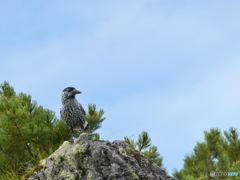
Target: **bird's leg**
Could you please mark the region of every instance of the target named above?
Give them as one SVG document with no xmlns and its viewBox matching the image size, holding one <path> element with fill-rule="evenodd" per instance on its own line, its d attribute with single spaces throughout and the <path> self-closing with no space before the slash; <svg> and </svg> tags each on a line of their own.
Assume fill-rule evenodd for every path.
<svg viewBox="0 0 240 180">
<path fill-rule="evenodd" d="M 70 129 L 73 134 L 74 134 L 74 131 L 72 126 L 71 125 Z M 74 141 L 72 138 L 72 136 L 69 140 L 69 142 L 73 143 Z"/>
<path fill-rule="evenodd" d="M 73 134 L 74 132 L 73 127 L 71 126 L 70 128 L 72 132 Z"/>
<path fill-rule="evenodd" d="M 78 136 L 82 135 L 81 134 L 84 130 L 85 129 L 81 129 L 79 132 L 79 135 Z"/>
<path fill-rule="evenodd" d="M 88 133 L 92 133 L 91 132 L 89 128 L 89 125 L 87 121 L 86 120 L 83 127 L 79 132 L 79 136 L 84 132 Z"/>
</svg>

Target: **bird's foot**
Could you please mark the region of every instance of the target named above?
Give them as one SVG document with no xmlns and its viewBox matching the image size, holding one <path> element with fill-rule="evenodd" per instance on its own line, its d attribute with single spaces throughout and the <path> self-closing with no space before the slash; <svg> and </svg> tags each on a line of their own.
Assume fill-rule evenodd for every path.
<svg viewBox="0 0 240 180">
<path fill-rule="evenodd" d="M 86 120 L 83 127 L 79 132 L 79 136 L 83 133 L 92 133 L 90 129 L 89 130 L 89 125 L 87 121 Z"/>
</svg>

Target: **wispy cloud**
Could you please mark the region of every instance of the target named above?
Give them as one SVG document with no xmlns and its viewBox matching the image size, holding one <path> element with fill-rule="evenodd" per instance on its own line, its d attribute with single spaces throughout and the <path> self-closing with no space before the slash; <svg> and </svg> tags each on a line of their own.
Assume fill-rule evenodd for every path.
<svg viewBox="0 0 240 180">
<path fill-rule="evenodd" d="M 27 3 L 23 5 L 7 2 L 0 9 L 2 32 L 0 46 L 1 70 L 0 75 L 1 81 L 7 80 L 19 91 L 29 93 L 42 105 L 59 113 L 61 89 L 70 85 L 82 90 L 84 94 L 78 97 L 85 107 L 90 103 L 96 103 L 98 107 L 105 109 L 107 119 L 100 130 L 102 137 L 112 140 L 119 139 L 134 134 L 134 139 L 143 130 L 149 131 L 153 144 L 158 146 L 160 152 L 164 158 L 164 163 L 170 172 L 175 167 L 180 168 L 185 153 L 190 152 L 197 140 L 203 139 L 203 130 L 213 127 L 227 128 L 231 125 L 237 125 L 239 102 L 239 88 L 238 84 L 239 74 L 239 16 L 239 2 L 226 3 L 222 1 L 204 1 L 200 3 L 184 1 L 174 3 L 161 1 L 105 1 L 87 2 L 73 1 L 69 2 L 45 1 L 38 3 Z"/>
</svg>

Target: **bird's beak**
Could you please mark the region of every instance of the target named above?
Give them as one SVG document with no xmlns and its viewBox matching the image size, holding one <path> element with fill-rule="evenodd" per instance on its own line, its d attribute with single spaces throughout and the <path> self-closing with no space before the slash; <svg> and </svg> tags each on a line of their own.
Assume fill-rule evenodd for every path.
<svg viewBox="0 0 240 180">
<path fill-rule="evenodd" d="M 80 94 L 83 93 L 77 90 L 75 90 L 74 93 L 76 94 Z"/>
</svg>

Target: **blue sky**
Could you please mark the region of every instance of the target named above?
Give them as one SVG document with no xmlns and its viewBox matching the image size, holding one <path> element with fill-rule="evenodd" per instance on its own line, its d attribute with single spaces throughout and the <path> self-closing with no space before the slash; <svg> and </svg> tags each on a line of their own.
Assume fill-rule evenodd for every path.
<svg viewBox="0 0 240 180">
<path fill-rule="evenodd" d="M 58 118 L 61 105 L 60 95 L 63 89 L 68 86 L 73 86 L 84 93 L 76 97 L 86 109 L 90 102 L 105 110 L 106 119 L 99 131 L 102 139 L 113 141 L 123 139 L 126 135 L 136 139 L 142 131 L 147 131 L 152 139 L 152 144 L 158 147 L 159 152 L 164 159 L 163 163 L 170 175 L 174 168 L 181 169 L 183 165 L 183 160 L 186 153 L 191 153 L 197 141 L 203 141 L 203 131 L 212 128 L 217 127 L 224 131 L 233 126 L 238 128 L 240 113 L 240 87 L 239 83 L 240 75 L 240 2 L 219 0 L 207 1 L 171 1 L 155 0 L 87 1 L 45 1 L 13 1 L 1 0 L 0 5 L 0 59 L 1 63 L 0 82 L 9 81 L 16 91 L 30 94 L 41 105 L 56 112 Z"/>
</svg>

